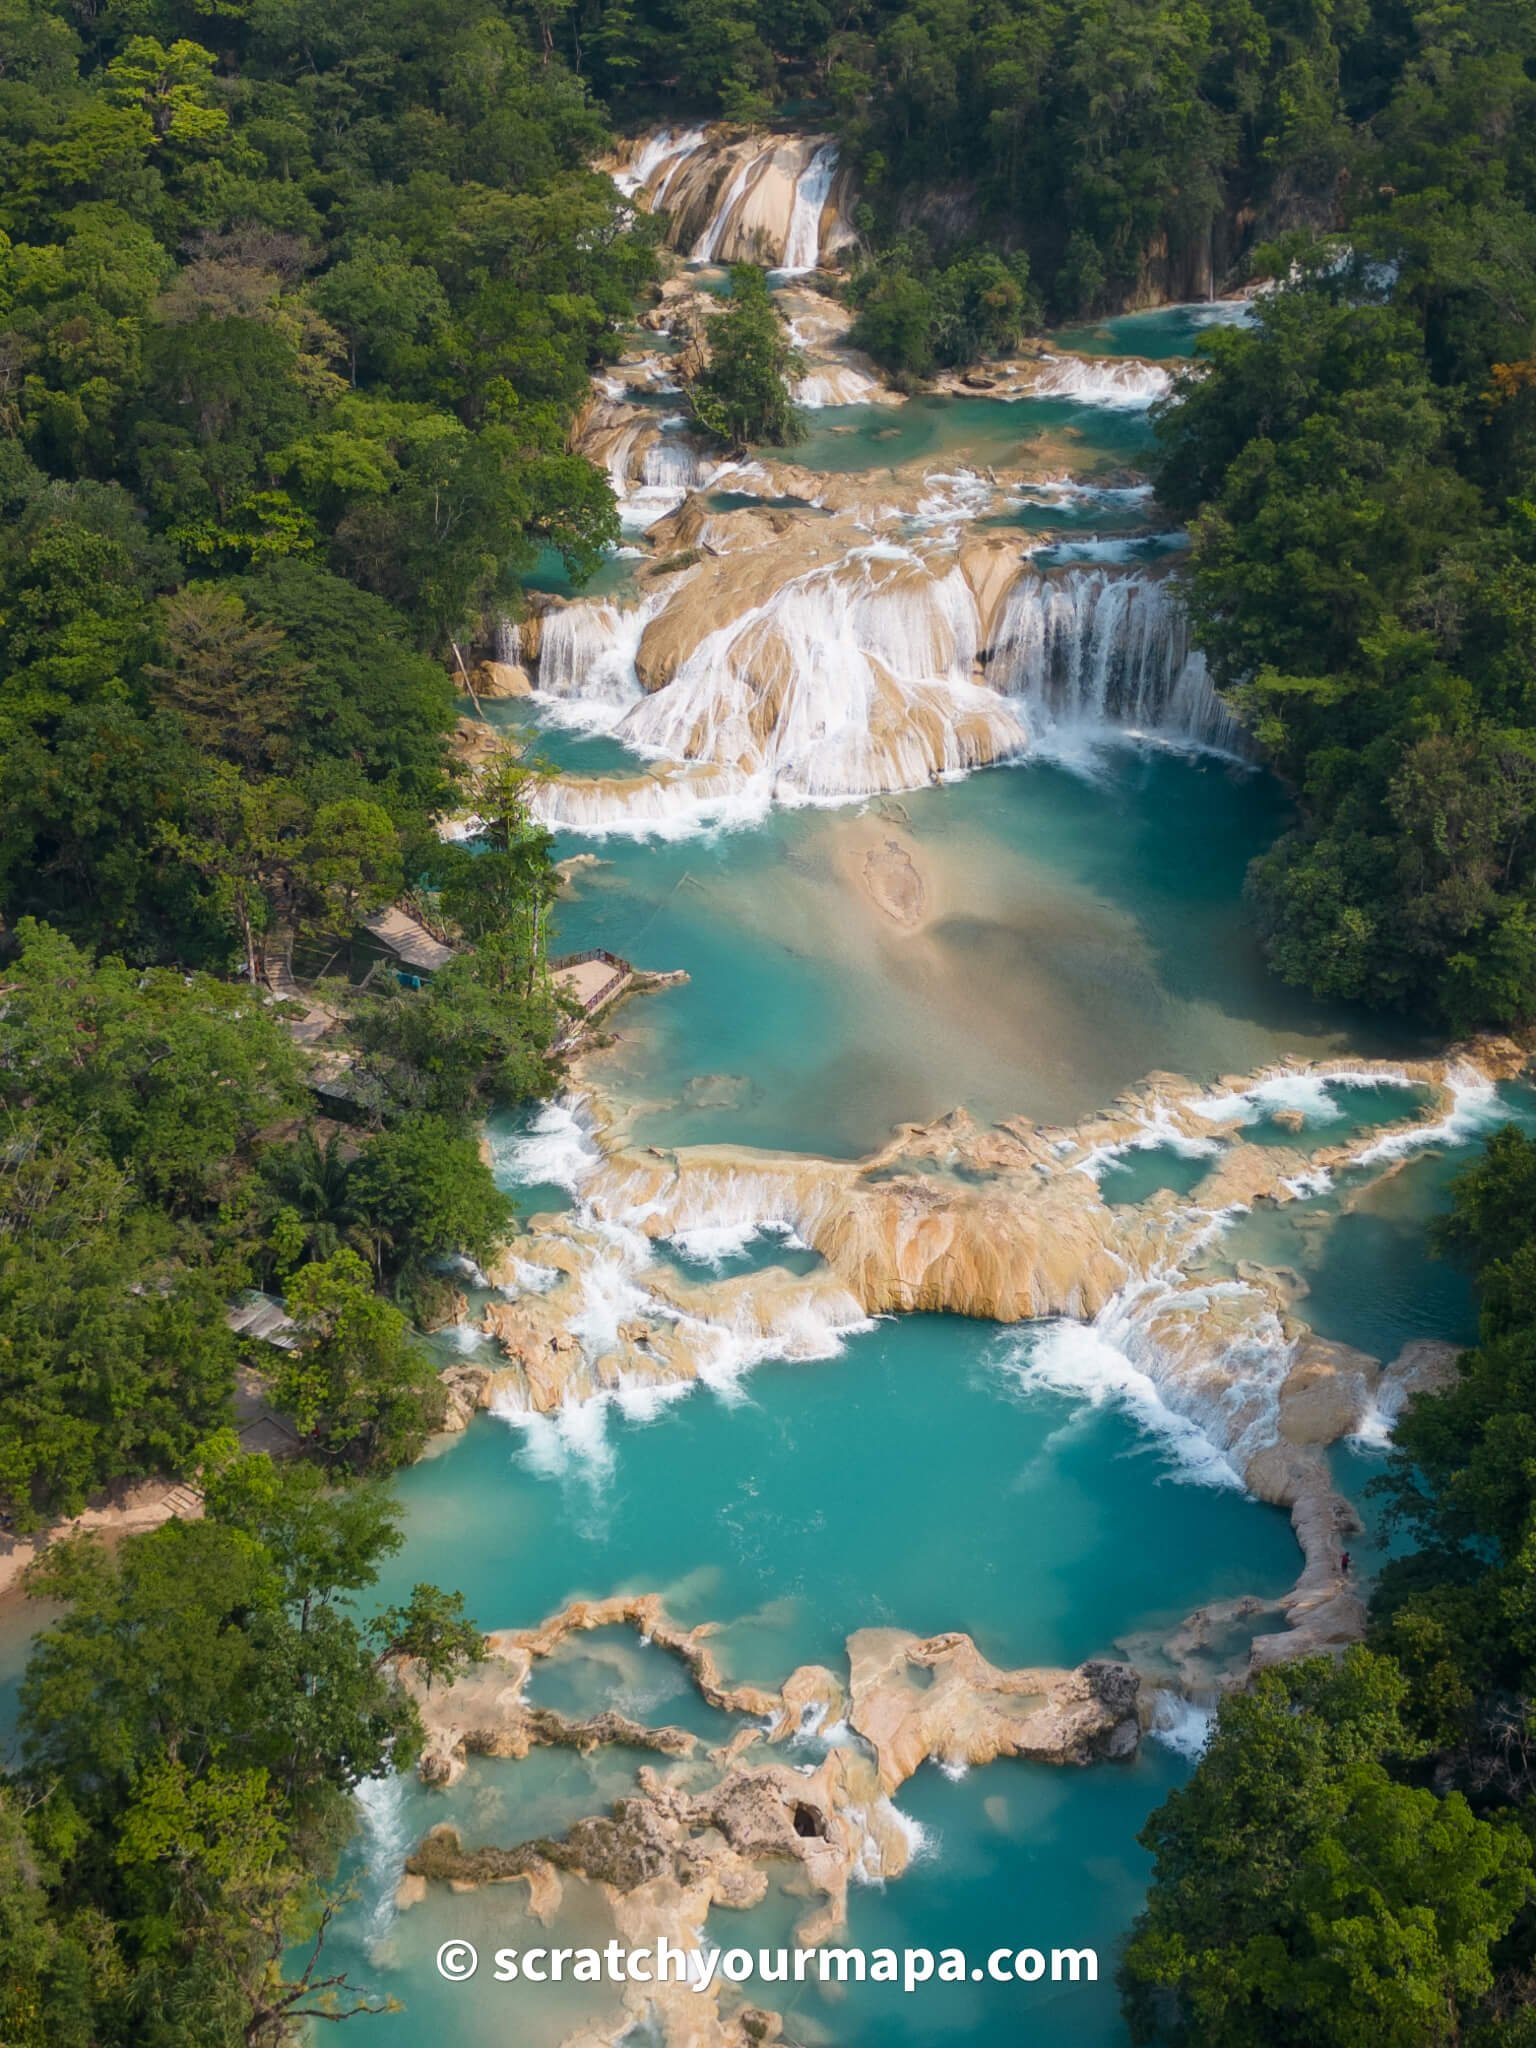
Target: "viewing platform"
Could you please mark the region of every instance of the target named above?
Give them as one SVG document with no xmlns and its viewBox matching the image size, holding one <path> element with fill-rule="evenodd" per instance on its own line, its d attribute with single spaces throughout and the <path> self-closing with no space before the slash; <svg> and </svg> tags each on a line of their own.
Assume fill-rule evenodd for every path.
<svg viewBox="0 0 1536 2048">
<path fill-rule="evenodd" d="M 581 1015 L 567 1026 L 557 1041 L 557 1049 L 567 1049 L 587 1023 L 625 994 L 680 984 L 689 980 L 685 971 L 658 973 L 638 970 L 630 962 L 604 948 L 595 948 L 550 959 L 549 966 L 556 988 L 578 1006 Z"/>
</svg>

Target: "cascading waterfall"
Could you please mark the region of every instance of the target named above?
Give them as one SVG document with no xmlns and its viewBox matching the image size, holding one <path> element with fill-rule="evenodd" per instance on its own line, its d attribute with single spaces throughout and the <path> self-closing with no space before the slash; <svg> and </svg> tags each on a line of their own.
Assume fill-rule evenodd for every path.
<svg viewBox="0 0 1536 2048">
<path fill-rule="evenodd" d="M 542 619 L 537 679 L 540 696 L 560 701 L 556 715 L 565 714 L 565 722 L 601 729 L 613 725 L 642 693 L 635 666 L 638 643 L 657 602 L 622 609 L 607 601 L 583 600 L 549 610 Z"/>
<path fill-rule="evenodd" d="M 738 167 L 725 193 L 703 233 L 699 237 L 690 252 L 690 260 L 705 263 L 716 262 L 735 212 L 754 178 L 762 173 L 767 161 L 767 157 L 745 157 Z"/>
<path fill-rule="evenodd" d="M 677 493 L 679 497 L 708 483 L 718 465 L 708 460 L 703 451 L 695 442 L 680 436 L 665 433 L 644 450 L 641 462 L 641 481 L 645 487 Z"/>
<path fill-rule="evenodd" d="M 537 688 L 564 722 L 610 732 L 644 760 L 672 764 L 679 772 L 556 785 L 545 797 L 549 821 L 588 831 L 682 829 L 719 815 L 759 815 L 771 803 L 831 803 L 911 788 L 1036 750 L 1073 752 L 1129 734 L 1239 755 L 1242 731 L 1215 691 L 1164 577 L 1105 568 L 1023 572 L 1008 595 L 989 649 L 984 649 L 975 595 L 952 556 L 931 567 L 911 551 L 879 544 L 787 581 L 760 603 L 700 635 L 662 687 L 643 689 L 636 663 L 646 626 L 674 597 L 664 589 L 633 608 L 585 600 L 545 615 Z"/>
<path fill-rule="evenodd" d="M 611 489 L 621 506 L 632 489 L 632 468 L 635 450 L 649 423 L 638 420 L 627 425 L 616 435 L 607 452 L 605 464 Z"/>
<path fill-rule="evenodd" d="M 939 774 L 960 772 L 1024 748 L 1025 732 L 1009 706 L 973 679 L 977 650 L 976 604 L 957 568 L 937 577 L 871 550 L 867 559 L 795 577 L 760 605 L 704 636 L 665 688 L 653 692 L 624 717 L 617 735 L 643 752 L 719 764 L 767 782 L 779 800 L 825 801 L 919 786 Z"/>
<path fill-rule="evenodd" d="M 1112 410 L 1141 410 L 1169 394 L 1173 379 L 1167 370 L 1156 364 L 1134 360 L 1047 358 L 1029 388 L 1029 397 L 1062 399 Z"/>
<path fill-rule="evenodd" d="M 366 1872 L 364 1887 L 368 1913 L 367 1932 L 370 1946 L 384 1940 L 395 1918 L 395 1892 L 410 1839 L 407 1829 L 404 1780 L 397 1774 L 389 1773 L 359 1782 L 354 1793 L 360 1820 Z"/>
<path fill-rule="evenodd" d="M 666 128 L 648 138 L 632 163 L 613 174 L 613 182 L 626 197 L 649 193 L 649 203 L 653 209 L 660 207 L 667 188 L 685 162 L 703 146 L 706 138 L 703 128 L 690 128 L 679 133 Z"/>
<path fill-rule="evenodd" d="M 798 179 L 781 269 L 785 275 L 802 275 L 816 268 L 819 259 L 821 219 L 837 168 L 838 150 L 834 143 L 826 143 L 817 149 Z"/>
<path fill-rule="evenodd" d="M 1022 699 L 1032 737 L 1038 742 L 1089 740 L 1119 731 L 1153 736 L 1234 753 L 1244 750 L 1240 726 L 1211 683 L 1203 656 L 1191 647 L 1186 618 L 1163 578 L 1118 574 L 1110 568 L 1083 568 L 1022 576 L 1010 594 L 988 664 L 988 679 L 996 689 Z"/>
<path fill-rule="evenodd" d="M 520 665 L 522 661 L 522 636 L 519 622 L 504 615 L 497 619 L 494 631 L 494 658 L 501 663 L 513 666 Z"/>
<path fill-rule="evenodd" d="M 624 528 L 641 532 L 679 505 L 690 491 L 706 486 L 727 466 L 711 459 L 697 442 L 674 430 L 687 416 L 673 415 L 659 424 L 652 418 L 629 419 L 612 431 L 601 456 Z"/>
<path fill-rule="evenodd" d="M 1124 1408 L 1162 1447 L 1185 1482 L 1239 1489 L 1250 1457 L 1274 1438 L 1279 1389 L 1294 1360 L 1295 1344 L 1264 1295 L 1240 1281 L 1195 1281 L 1173 1268 L 1132 1280 L 1089 1322 L 1059 1320 L 1007 1340 L 1002 1362 L 1025 1384 Z"/>
</svg>

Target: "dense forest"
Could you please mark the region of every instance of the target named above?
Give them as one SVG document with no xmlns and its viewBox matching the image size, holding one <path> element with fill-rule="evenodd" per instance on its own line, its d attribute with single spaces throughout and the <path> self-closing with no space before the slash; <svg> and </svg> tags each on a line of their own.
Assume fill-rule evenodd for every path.
<svg viewBox="0 0 1536 2048">
<path fill-rule="evenodd" d="M 831 126 L 858 170 L 870 234 L 886 245 L 905 231 L 941 248 L 969 239 L 1027 253 L 1050 312 L 1066 316 L 1117 307 L 1141 289 L 1174 297 L 1201 295 L 1246 248 L 1290 227 L 1325 229 L 1375 203 L 1386 188 L 1434 190 L 1479 137 L 1510 141 L 1525 101 L 1533 25 L 1518 0 L 1430 6 L 1414 0 L 1354 0 L 1314 5 L 1275 0 L 844 0 L 574 0 L 542 11 L 541 27 L 625 120 L 674 119 L 685 110 L 751 121 L 777 112 Z"/>
<path fill-rule="evenodd" d="M 443 1412 L 436 1366 L 415 1332 L 453 1299 L 449 1258 L 487 1256 L 509 1220 L 473 1132 L 484 1106 L 547 1087 L 561 1015 L 542 965 L 553 874 L 520 763 L 496 763 L 477 791 L 485 832 L 476 851 L 442 844 L 432 823 L 455 790 L 453 641 L 478 639 L 546 547 L 581 571 L 618 529 L 605 479 L 565 450 L 570 419 L 654 263 L 652 241 L 587 165 L 607 130 L 583 89 L 508 19 L 325 8 L 309 17 L 20 4 L 0 9 L 0 1305 L 0 1521 L 27 1533 L 116 1481 L 197 1477 L 205 1520 L 50 1552 L 34 1589 L 65 1604 L 28 1673 L 21 1751 L 0 1794 L 0 2038 L 17 2048 L 278 2043 L 304 2013 L 367 2007 L 325 1968 L 321 1895 L 353 1820 L 352 1786 L 412 1752 L 413 1716 L 388 1660 L 423 1651 L 444 1671 L 476 1645 L 453 1596 L 425 1586 L 404 1610 L 370 1613 L 366 1589 L 398 1537 L 374 1478 L 414 1455 Z M 361 916 L 408 890 L 425 893 L 460 952 L 426 988 L 320 983 L 347 1029 L 350 1110 L 341 1123 L 317 1097 L 286 1017 L 251 987 L 296 950 L 320 973 Z M 238 1453 L 231 1400 L 242 1353 L 224 1310 L 251 1283 L 283 1295 L 293 1339 L 264 1360 L 268 1398 L 298 1429 L 307 1456 L 280 1469 Z"/>
</svg>

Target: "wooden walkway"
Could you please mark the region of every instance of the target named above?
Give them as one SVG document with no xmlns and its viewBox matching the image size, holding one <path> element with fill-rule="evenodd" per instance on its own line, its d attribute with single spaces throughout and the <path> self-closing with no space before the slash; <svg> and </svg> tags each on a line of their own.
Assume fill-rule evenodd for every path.
<svg viewBox="0 0 1536 2048">
<path fill-rule="evenodd" d="M 274 1000 L 303 1006 L 303 1016 L 283 1020 L 290 1036 L 300 1046 L 311 1046 L 326 1035 L 338 1020 L 338 1013 L 329 1005 L 317 1000 L 299 986 L 294 974 L 292 960 L 294 935 L 290 926 L 275 925 L 264 957 L 263 970 L 265 983 Z"/>
</svg>

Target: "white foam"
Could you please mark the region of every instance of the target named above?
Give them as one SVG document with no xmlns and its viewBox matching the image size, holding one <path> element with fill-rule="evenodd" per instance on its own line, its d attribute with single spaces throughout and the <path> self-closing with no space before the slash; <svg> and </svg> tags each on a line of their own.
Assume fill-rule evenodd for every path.
<svg viewBox="0 0 1536 2048">
<path fill-rule="evenodd" d="M 1123 1139 L 1094 1146 L 1072 1169 L 1098 1181 L 1105 1169 L 1123 1165 L 1125 1154 L 1131 1151 L 1170 1150 L 1182 1157 L 1193 1158 L 1213 1156 L 1223 1149 L 1215 1138 L 1186 1134 L 1176 1123 L 1167 1105 L 1159 1102 L 1142 1115 L 1140 1130 Z"/>
<path fill-rule="evenodd" d="M 602 714 L 607 730 L 644 760 L 699 765 L 686 773 L 633 779 L 615 789 L 571 781 L 553 785 L 540 796 L 540 815 L 571 830 L 685 835 L 717 824 L 756 821 L 772 804 L 830 804 L 925 784 L 1026 750 L 1027 733 L 1014 703 L 974 680 L 980 649 L 976 601 L 953 560 L 931 572 L 906 547 L 877 542 L 789 580 L 758 604 L 703 636 L 665 687 L 644 695 L 633 680 L 633 654 L 579 683 L 581 698 L 618 708 Z M 764 723 L 763 702 L 768 677 L 775 678 L 772 723 Z"/>
<path fill-rule="evenodd" d="M 895 1824 L 907 1843 L 909 1865 L 936 1858 L 940 1846 L 940 1837 L 936 1831 L 929 1828 L 899 1808 L 890 1799 L 882 1797 L 877 1803 L 877 1812 Z"/>
<path fill-rule="evenodd" d="M 493 1172 L 499 1185 L 558 1186 L 574 1192 L 602 1163 L 602 1155 L 593 1138 L 582 1099 L 564 1095 L 541 1106 L 523 1130 L 510 1136 L 491 1137 Z"/>
<path fill-rule="evenodd" d="M 731 1259 L 743 1255 L 760 1235 L 778 1235 L 786 1248 L 805 1249 L 804 1245 L 789 1222 L 736 1217 L 726 1220 L 714 1220 L 676 1229 L 667 1239 L 686 1259 L 718 1269 Z"/>
<path fill-rule="evenodd" d="M 1380 1453 L 1389 1448 L 1399 1419 L 1407 1400 L 1407 1390 L 1400 1381 L 1383 1377 L 1365 1403 L 1345 1441 L 1351 1448 L 1368 1453 Z"/>
<path fill-rule="evenodd" d="M 1158 365 L 1131 359 L 1060 357 L 1047 356 L 1025 395 L 1031 398 L 1053 398 L 1115 410 L 1142 410 L 1170 393 L 1173 381 L 1169 372 Z"/>
<path fill-rule="evenodd" d="M 1152 1739 L 1175 1754 L 1191 1761 L 1197 1760 L 1204 1752 L 1215 1724 L 1216 1712 L 1214 1705 L 1199 1703 L 1177 1693 L 1160 1689 L 1154 1693 L 1152 1717 L 1148 1732 Z"/>
<path fill-rule="evenodd" d="M 395 1896 L 412 1839 L 405 1812 L 405 1784 L 399 1773 L 390 1772 L 358 1782 L 353 1793 L 360 1817 L 365 1871 L 364 1895 L 369 1899 L 366 1940 L 370 1952 L 385 1939 L 396 1917 Z"/>
<path fill-rule="evenodd" d="M 1191 314 L 1194 325 L 1201 327 L 1253 324 L 1256 314 L 1255 304 L 1251 298 L 1227 298 L 1167 309 L 1171 311 L 1185 311 Z"/>
<path fill-rule="evenodd" d="M 1467 1143 L 1502 1114 L 1498 1087 L 1468 1064 L 1459 1062 L 1446 1074 L 1446 1084 L 1452 1099 L 1451 1109 L 1441 1120 L 1387 1133 L 1352 1156 L 1351 1164 L 1362 1166 L 1402 1157 L 1424 1146 L 1436 1144 L 1459 1145 Z"/>
<path fill-rule="evenodd" d="M 478 1325 L 460 1322 L 435 1333 L 462 1355 L 468 1355 L 478 1349 L 486 1341 L 484 1332 Z"/>
<path fill-rule="evenodd" d="M 1242 1482 L 1227 1456 L 1194 1421 L 1168 1407 L 1152 1377 L 1128 1357 L 1099 1325 L 1062 1320 L 1042 1325 L 1012 1345 L 1006 1360 L 1021 1386 L 1063 1394 L 1087 1401 L 1093 1407 L 1112 1405 L 1122 1409 L 1157 1443 L 1170 1461 L 1173 1477 L 1188 1483 L 1241 1490 Z"/>
<path fill-rule="evenodd" d="M 577 1471 L 590 1482 L 601 1483 L 611 1474 L 615 1454 L 606 1434 L 607 1396 L 567 1404 L 544 1414 L 519 1405 L 510 1395 L 497 1394 L 489 1411 L 518 1433 L 523 1441 L 519 1461 L 538 1478 L 562 1479 Z"/>
<path fill-rule="evenodd" d="M 1299 1113 L 1309 1125 L 1340 1120 L 1348 1113 L 1334 1091 L 1377 1086 L 1409 1088 L 1415 1084 L 1402 1069 L 1323 1070 L 1278 1071 L 1240 1092 L 1218 1092 L 1186 1100 L 1184 1108 L 1209 1122 L 1251 1125 L 1280 1111 Z"/>
<path fill-rule="evenodd" d="M 562 1276 L 558 1268 L 515 1258 L 511 1261 L 514 1284 L 498 1290 L 510 1297 L 518 1293 L 542 1294 L 549 1291 Z"/>
</svg>

